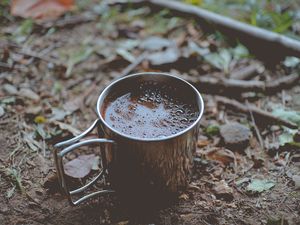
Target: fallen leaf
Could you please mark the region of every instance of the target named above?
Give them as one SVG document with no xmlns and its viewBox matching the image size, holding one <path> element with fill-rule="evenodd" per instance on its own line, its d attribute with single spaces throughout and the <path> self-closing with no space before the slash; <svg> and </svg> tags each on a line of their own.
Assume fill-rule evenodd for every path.
<svg viewBox="0 0 300 225">
<path fill-rule="evenodd" d="M 60 129 L 69 131 L 71 133 L 75 136 L 79 135 L 79 134 L 82 132 L 72 126 L 68 124 L 62 122 L 56 121 L 54 121 L 54 124 L 58 125 L 60 128 Z"/>
<path fill-rule="evenodd" d="M 73 67 L 77 64 L 87 59 L 91 56 L 94 51 L 92 47 L 87 46 L 83 46 L 79 51 L 75 52 L 73 52 L 70 56 L 68 61 L 67 66 L 66 76 L 69 77 L 71 74 Z"/>
<path fill-rule="evenodd" d="M 208 134 L 206 135 L 211 136 L 218 135 L 220 131 L 220 129 L 218 125 L 210 125 L 204 129 L 205 134 Z"/>
<path fill-rule="evenodd" d="M 232 56 L 229 50 L 227 49 L 221 49 L 219 52 L 215 53 L 210 53 L 206 55 L 204 55 L 204 59 L 213 66 L 219 69 L 224 71 L 226 73 L 230 72 L 229 71 L 229 66 L 232 59 Z"/>
<path fill-rule="evenodd" d="M 52 108 L 52 114 L 50 118 L 49 119 L 50 123 L 52 121 L 60 121 L 64 119 L 67 115 L 70 115 L 70 112 L 67 112 L 67 111 L 56 108 Z"/>
<path fill-rule="evenodd" d="M 10 84 L 5 84 L 4 83 L 3 88 L 7 94 L 12 95 L 16 95 L 18 92 L 17 88 L 14 86 Z"/>
<path fill-rule="evenodd" d="M 296 189 L 300 189 L 300 175 L 293 175 L 292 180 L 294 181 L 295 187 Z"/>
<path fill-rule="evenodd" d="M 171 47 L 173 48 L 169 48 L 164 51 L 159 52 L 155 52 L 151 54 L 147 55 L 149 56 L 147 57 L 151 64 L 155 66 L 160 66 L 166 64 L 175 63 L 179 58 L 180 54 L 178 49 L 176 48 L 178 47 Z"/>
<path fill-rule="evenodd" d="M 125 225 L 129 224 L 129 220 L 125 220 L 127 221 L 121 221 L 116 224 L 117 225 Z"/>
<path fill-rule="evenodd" d="M 141 43 L 139 47 L 142 49 L 147 50 L 154 51 L 163 50 L 161 49 L 169 47 L 174 44 L 175 44 L 174 42 L 167 39 L 155 36 L 153 36 L 146 39 L 142 42 Z"/>
<path fill-rule="evenodd" d="M 289 110 L 289 111 L 285 109 L 281 108 L 277 108 L 273 110 L 272 114 L 282 119 L 287 120 L 296 124 L 300 127 L 300 112 Z"/>
<path fill-rule="evenodd" d="M 43 148 L 43 147 L 38 141 L 34 140 L 34 134 L 32 133 L 27 133 L 23 132 L 23 139 L 29 147 L 33 152 L 37 152 L 38 150 L 42 150 Z"/>
<path fill-rule="evenodd" d="M 233 162 L 235 164 L 236 164 L 236 160 L 235 156 L 233 152 L 227 149 L 223 148 L 214 148 L 210 150 L 205 152 L 205 155 L 206 159 L 211 160 L 215 160 L 220 162 L 224 164 L 225 165 L 227 165 Z"/>
<path fill-rule="evenodd" d="M 210 144 L 210 140 L 198 140 L 197 143 L 197 147 L 204 147 Z"/>
<path fill-rule="evenodd" d="M 23 21 L 22 22 L 15 30 L 12 35 L 13 40 L 20 44 L 26 41 L 28 36 L 32 33 L 34 27 L 34 23 L 32 19 L 27 19 Z"/>
<path fill-rule="evenodd" d="M 1 105 L 0 107 L 0 118 L 5 115 L 5 111 L 3 107 Z"/>
<path fill-rule="evenodd" d="M 275 186 L 275 183 L 273 181 L 265 180 L 256 179 L 252 179 L 248 186 L 247 187 L 247 191 L 249 191 L 255 193 L 260 193 L 264 191 L 266 191 L 270 189 Z"/>
<path fill-rule="evenodd" d="M 234 48 L 232 48 L 231 53 L 232 51 L 233 58 L 237 60 L 238 59 L 240 59 L 248 56 L 249 55 L 249 51 L 248 50 L 244 45 L 240 44 L 239 44 Z"/>
<path fill-rule="evenodd" d="M 119 55 L 126 60 L 131 63 L 133 63 L 135 61 L 135 57 L 126 49 L 122 48 L 118 48 L 117 50 L 116 48 L 116 51 L 118 54 Z"/>
<path fill-rule="evenodd" d="M 185 200 L 185 201 L 189 199 L 189 196 L 186 194 L 185 193 L 181 194 L 178 198 L 181 200 Z"/>
<path fill-rule="evenodd" d="M 72 0 L 12 0 L 11 7 L 11 14 L 14 16 L 18 16 L 26 18 L 32 18 L 39 21 L 43 21 L 52 20 L 57 18 L 66 12 L 72 10 L 74 7 L 74 1 Z"/>
<path fill-rule="evenodd" d="M 6 192 L 6 198 L 8 198 L 8 199 L 12 197 L 15 192 L 16 186 L 14 186 Z"/>
<path fill-rule="evenodd" d="M 229 71 L 230 64 L 234 58 L 236 60 L 249 56 L 249 52 L 247 48 L 240 44 L 233 48 L 224 48 L 216 52 L 202 55 L 206 61 L 212 65 L 213 66 L 219 69 L 225 71 L 223 72 L 228 73 Z"/>
<path fill-rule="evenodd" d="M 40 96 L 30 89 L 26 88 L 21 88 L 18 92 L 17 94 L 20 96 L 25 97 L 32 100 L 37 101 L 41 100 L 40 99 Z"/>
<path fill-rule="evenodd" d="M 298 141 L 296 137 L 297 136 L 298 130 L 294 129 L 291 129 L 284 127 L 283 132 L 279 137 L 279 142 L 280 146 L 290 145 L 292 146 L 296 146 L 300 147 L 299 139 Z"/>
<path fill-rule="evenodd" d="M 296 57 L 286 57 L 286 58 L 283 63 L 286 67 L 290 67 L 292 68 L 297 66 L 300 65 L 300 59 Z"/>
<path fill-rule="evenodd" d="M 210 53 L 210 52 L 209 48 L 203 48 L 199 46 L 195 42 L 191 41 L 189 41 L 188 44 L 188 48 L 187 48 L 189 52 L 189 56 L 190 55 L 195 53 L 201 56 L 203 56 Z"/>
<path fill-rule="evenodd" d="M 99 157 L 96 157 L 95 154 L 91 154 L 89 155 L 81 155 L 74 159 L 68 162 L 64 165 L 64 168 L 65 174 L 71 177 L 76 178 L 83 178 L 89 174 L 95 165 L 95 161 L 99 161 Z"/>
<path fill-rule="evenodd" d="M 95 83 L 88 88 L 79 96 L 73 99 L 72 99 L 65 103 L 63 107 L 66 112 L 67 110 L 68 114 L 70 114 L 76 111 L 81 108 L 84 104 L 83 102 L 86 97 L 88 96 L 95 90 L 96 86 Z"/>
<path fill-rule="evenodd" d="M 213 190 L 217 198 L 219 198 L 223 199 L 227 201 L 232 201 L 233 199 L 233 192 L 232 188 L 228 186 L 227 182 L 224 180 L 219 181 L 221 182 L 216 182 L 214 188 L 213 186 Z"/>
<path fill-rule="evenodd" d="M 36 115 L 41 112 L 43 108 L 41 107 L 43 106 L 38 105 L 40 106 L 35 106 L 27 107 L 25 110 L 25 111 L 27 114 L 31 114 Z"/>
<path fill-rule="evenodd" d="M 242 178 L 236 181 L 235 182 L 236 185 L 239 186 L 245 183 L 250 181 L 252 179 L 245 177 L 247 178 Z"/>
</svg>

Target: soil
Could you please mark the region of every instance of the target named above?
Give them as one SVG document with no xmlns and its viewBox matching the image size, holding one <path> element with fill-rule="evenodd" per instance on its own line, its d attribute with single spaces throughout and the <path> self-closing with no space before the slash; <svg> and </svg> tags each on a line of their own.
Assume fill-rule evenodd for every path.
<svg viewBox="0 0 300 225">
<path fill-rule="evenodd" d="M 164 208 L 142 214 L 129 211 L 114 194 L 109 194 L 77 206 L 70 206 L 58 183 L 52 155 L 54 144 L 78 134 L 78 130 L 84 130 L 96 119 L 95 106 L 99 94 L 104 87 L 121 74 L 126 66 L 130 65 L 129 56 L 123 53 L 116 54 L 116 45 L 127 40 L 141 40 L 151 36 L 167 37 L 175 41 L 179 49 L 189 40 L 197 41 L 204 46 L 208 44 L 213 48 L 221 48 L 224 43 L 218 44 L 208 35 L 204 35 L 193 21 L 180 19 L 176 26 L 167 29 L 169 18 L 163 18 L 155 30 L 151 25 L 157 18 L 153 15 L 126 18 L 130 13 L 140 13 L 135 10 L 129 9 L 115 18 L 106 19 L 99 17 L 94 21 L 79 23 L 51 30 L 36 25 L 24 42 L 16 47 L 8 44 L 7 40 L 11 40 L 12 33 L 22 21 L 7 22 L 1 29 L 9 56 L 15 63 L 15 67 L 8 69 L 0 68 L 0 105 L 4 110 L 4 115 L 0 117 L 0 225 L 58 224 L 62 225 L 91 224 L 161 224 L 165 225 L 184 224 L 222 225 L 229 224 L 245 225 L 268 224 L 300 224 L 300 193 L 292 179 L 293 175 L 300 174 L 299 148 L 290 146 L 272 147 L 279 144 L 278 137 L 284 130 L 279 126 L 265 124 L 258 120 L 254 126 L 250 117 L 245 114 L 217 105 L 214 94 L 203 93 L 206 108 L 201 127 L 192 179 L 187 190 L 179 196 L 176 202 Z M 271 96 L 261 95 L 250 96 L 247 100 L 267 111 L 273 105 L 281 105 L 293 110 L 299 110 L 300 105 L 298 100 L 300 91 L 298 82 L 291 88 L 280 91 Z M 226 147 L 219 133 L 208 132 L 208 127 L 225 125 L 230 122 L 236 122 L 250 127 L 252 133 L 246 145 L 237 150 Z M 152 67 L 145 59 L 141 64 L 132 69 L 131 73 L 146 71 L 162 71 L 181 76 L 180 74 L 195 76 L 208 73 L 215 74 L 217 70 L 201 60 L 194 70 L 191 63 L 179 70 L 177 61 L 170 61 L 159 67 Z M 64 66 L 68 64 L 68 56 L 89 46 L 93 46 L 95 53 L 75 65 L 69 77 L 66 73 Z M 275 185 L 259 193 L 250 192 L 247 187 L 255 179 L 272 181 Z M 264 79 L 272 79 L 288 72 L 279 64 L 265 70 Z M 236 70 L 254 62 L 263 63 L 252 58 L 242 60 L 230 69 Z M 93 6 L 88 6 L 74 15 L 92 11 Z M 40 57 L 20 53 L 20 51 L 40 53 Z M 264 146 L 262 148 L 256 128 L 263 139 Z M 132 54 L 136 56 L 142 51 L 133 48 Z M 22 88 L 32 92 L 20 92 Z"/>
</svg>

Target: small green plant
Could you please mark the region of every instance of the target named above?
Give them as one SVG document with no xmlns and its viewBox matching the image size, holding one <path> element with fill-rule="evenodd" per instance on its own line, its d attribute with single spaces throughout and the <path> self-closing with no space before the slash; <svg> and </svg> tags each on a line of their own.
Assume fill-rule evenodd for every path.
<svg viewBox="0 0 300 225">
<path fill-rule="evenodd" d="M 297 15 L 297 11 L 296 2 L 292 0 L 283 1 L 281 0 L 204 0 L 200 1 L 196 0 L 182 0 L 186 3 L 197 5 L 201 7 L 217 13 L 225 15 L 250 24 L 256 26 L 271 30 L 278 33 L 291 33 L 291 28 L 293 24 L 296 20 Z"/>
<path fill-rule="evenodd" d="M 14 32 L 12 36 L 12 37 L 17 43 L 21 43 L 24 42 L 31 33 L 33 29 L 34 23 L 32 19 L 25 19 L 20 25 Z"/>
</svg>

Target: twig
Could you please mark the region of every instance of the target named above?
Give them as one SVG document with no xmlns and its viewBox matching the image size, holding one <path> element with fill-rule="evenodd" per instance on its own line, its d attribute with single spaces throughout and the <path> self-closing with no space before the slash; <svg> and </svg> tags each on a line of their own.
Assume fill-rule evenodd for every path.
<svg viewBox="0 0 300 225">
<path fill-rule="evenodd" d="M 17 50 L 16 52 L 20 54 L 25 55 L 31 57 L 32 57 L 48 62 L 53 63 L 54 65 L 66 67 L 65 65 L 61 63 L 56 60 L 51 58 L 52 57 L 45 56 L 41 54 L 34 52 L 30 50 L 25 50 L 27 51 L 21 50 Z"/>
<path fill-rule="evenodd" d="M 149 53 L 145 52 L 142 54 L 137 58 L 136 59 L 133 63 L 129 65 L 121 72 L 120 76 L 117 77 L 122 77 L 126 76 L 130 73 L 141 63 L 145 60 L 148 54 Z"/>
<path fill-rule="evenodd" d="M 202 92 L 213 94 L 221 94 L 238 97 L 235 95 L 245 92 L 259 92 L 267 94 L 273 94 L 276 92 L 280 91 L 285 88 L 292 87 L 290 86 L 296 85 L 300 78 L 299 74 L 294 74 L 286 76 L 281 78 L 267 82 L 252 80 L 248 81 L 232 79 L 227 79 L 223 77 L 213 77 L 208 75 L 196 77 L 187 76 L 183 76 L 184 80 L 185 79 L 197 87 Z"/>
<path fill-rule="evenodd" d="M 226 106 L 233 108 L 236 110 L 249 114 L 250 109 L 253 114 L 254 118 L 261 121 L 272 124 L 281 125 L 294 129 L 297 129 L 298 127 L 296 124 L 275 116 L 269 112 L 260 109 L 253 105 L 248 104 L 248 107 L 244 104 L 242 104 L 235 100 L 229 99 L 225 97 L 217 96 L 216 98 L 217 102 Z"/>
<path fill-rule="evenodd" d="M 70 80 L 70 82 L 66 85 L 66 89 L 70 89 L 76 86 L 86 80 L 89 80 L 95 78 L 95 74 L 89 74 L 84 76 L 77 78 L 79 79 L 73 80 L 74 79 Z"/>
<path fill-rule="evenodd" d="M 85 23 L 93 21 L 97 18 L 95 15 L 77 15 L 73 16 L 55 21 L 54 21 L 38 24 L 44 28 L 50 28 L 54 27 L 61 28 L 68 26 L 79 25 L 77 24 Z"/>
<path fill-rule="evenodd" d="M 246 67 L 243 68 L 237 71 L 232 73 L 230 76 L 231 79 L 246 80 L 248 80 L 254 77 L 262 71 L 258 71 L 263 67 L 256 63 L 252 64 L 251 64 Z"/>
<path fill-rule="evenodd" d="M 292 75 L 284 76 L 276 80 L 274 80 L 270 82 L 266 83 L 266 93 L 269 94 L 273 94 L 277 92 L 283 90 L 281 89 L 286 89 L 297 84 L 300 78 L 300 75 L 298 74 L 290 74 Z"/>
<path fill-rule="evenodd" d="M 185 16 L 192 17 L 204 25 L 211 23 L 215 24 L 216 28 L 226 33 L 231 36 L 235 37 L 253 50 L 255 49 L 262 53 L 266 53 L 272 52 L 272 56 L 281 56 L 292 55 L 300 58 L 300 42 L 285 36 L 250 25 L 203 9 L 198 7 L 182 3 L 178 1 L 152 0 L 134 0 L 122 1 L 120 0 L 110 3 L 110 5 L 128 5 L 138 7 L 146 5 L 155 8 L 164 9 L 168 9 L 178 14 Z"/>
<path fill-rule="evenodd" d="M 252 91 L 259 92 L 264 92 L 265 88 L 265 83 L 261 81 L 246 81 L 242 80 L 228 79 L 221 77 L 218 78 L 207 75 L 207 76 L 192 77 L 190 76 L 184 76 L 184 80 L 185 79 L 197 87 L 201 92 L 205 92 L 215 94 L 220 94 L 235 95 L 240 93 Z"/>
<path fill-rule="evenodd" d="M 57 47 L 57 45 L 51 46 L 50 47 L 45 49 L 39 53 L 35 52 L 31 50 L 26 50 L 22 49 L 22 47 L 12 42 L 6 41 L 0 41 L 0 48 L 4 48 L 6 47 L 14 49 L 16 53 L 27 56 L 42 60 L 48 62 L 50 62 L 58 66 L 62 66 L 65 67 L 65 65 L 54 59 L 45 55 L 48 52 L 52 50 Z"/>
<path fill-rule="evenodd" d="M 259 130 L 257 126 L 252 112 L 249 106 L 248 100 L 247 102 L 246 100 L 246 104 L 249 110 L 249 112 L 252 122 L 253 125 L 258 139 L 262 150 L 264 149 L 264 143 L 261 135 Z"/>
</svg>

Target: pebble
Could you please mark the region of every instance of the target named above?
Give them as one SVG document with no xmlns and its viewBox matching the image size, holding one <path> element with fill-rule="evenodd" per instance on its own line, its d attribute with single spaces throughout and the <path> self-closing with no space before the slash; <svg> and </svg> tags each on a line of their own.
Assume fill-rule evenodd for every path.
<svg viewBox="0 0 300 225">
<path fill-rule="evenodd" d="M 239 149 L 244 148 L 248 145 L 251 135 L 251 130 L 246 126 L 236 122 L 231 122 L 220 127 L 220 134 L 222 137 L 226 146 L 230 149 L 236 150 Z"/>
</svg>

